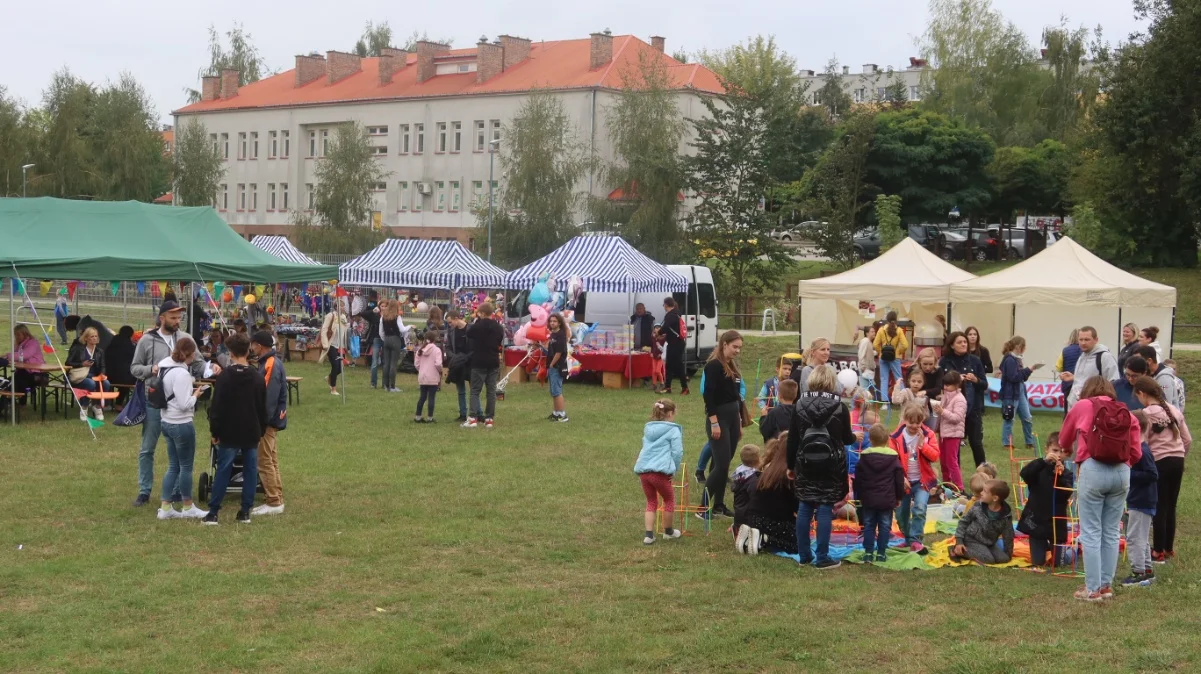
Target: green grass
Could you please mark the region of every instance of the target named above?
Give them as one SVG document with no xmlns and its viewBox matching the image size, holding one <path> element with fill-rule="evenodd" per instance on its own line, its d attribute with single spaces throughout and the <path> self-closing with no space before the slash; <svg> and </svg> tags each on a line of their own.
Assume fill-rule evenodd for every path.
<svg viewBox="0 0 1201 674">
<path fill-rule="evenodd" d="M 415 378 L 401 375 L 402 395 L 368 390 L 365 369 L 351 370 L 347 405 L 326 393 L 316 364 L 291 364 L 288 372 L 305 377 L 303 403 L 293 407 L 279 446 L 288 513 L 241 526 L 229 520 L 216 529 L 187 521 L 157 522 L 151 508 L 133 509 L 139 431 L 105 425 L 94 442 L 78 421 L 29 422 L 0 431 L 0 671 L 209 671 L 327 672 L 332 671 L 587 671 L 1022 672 L 1191 670 L 1199 665 L 1198 493 L 1195 473 L 1187 473 L 1181 507 L 1179 561 L 1161 569 L 1155 588 L 1125 592 L 1106 605 L 1082 605 L 1070 598 L 1077 582 L 1017 571 L 974 568 L 902 573 L 853 566 L 822 573 L 773 557 L 738 557 L 723 532 L 641 546 L 643 497 L 632 469 L 652 394 L 571 383 L 566 389 L 571 424 L 549 427 L 546 390 L 529 384 L 511 386 L 493 431 L 457 429 L 453 386 L 442 391 L 438 426 L 411 425 Z M 702 400 L 680 398 L 688 462 L 701 448 Z M 746 369 L 793 344 L 784 339 L 748 341 Z M 988 456 L 1009 471 L 998 446 L 999 414 L 986 417 Z M 1183 356 L 1185 377 L 1201 375 L 1201 358 Z M 1038 416 L 1038 432 L 1044 436 L 1058 425 L 1055 416 Z M 166 464 L 161 441 L 155 473 L 160 480 Z"/>
</svg>

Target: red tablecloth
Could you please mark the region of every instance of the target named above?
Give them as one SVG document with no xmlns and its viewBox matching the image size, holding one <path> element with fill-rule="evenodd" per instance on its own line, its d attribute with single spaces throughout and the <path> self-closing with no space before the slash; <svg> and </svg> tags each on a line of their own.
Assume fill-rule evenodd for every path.
<svg viewBox="0 0 1201 674">
<path fill-rule="evenodd" d="M 597 372 L 619 372 L 632 379 L 650 378 L 652 374 L 653 362 L 650 353 L 636 353 L 631 357 L 626 354 L 598 353 L 589 353 L 573 352 L 573 356 L 580 362 L 582 370 Z M 519 348 L 510 348 L 505 350 L 505 367 L 510 368 L 515 367 L 525 355 L 526 350 Z"/>
</svg>

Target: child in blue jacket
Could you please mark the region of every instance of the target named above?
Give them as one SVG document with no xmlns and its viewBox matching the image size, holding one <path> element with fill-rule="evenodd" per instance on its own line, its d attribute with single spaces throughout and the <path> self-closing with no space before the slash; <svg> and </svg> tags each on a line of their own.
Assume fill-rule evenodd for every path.
<svg viewBox="0 0 1201 674">
<path fill-rule="evenodd" d="M 639 476 L 646 499 L 644 545 L 655 544 L 654 525 L 660 497 L 663 503 L 664 519 L 664 538 L 680 538 L 680 531 L 673 528 L 675 500 L 672 478 L 678 470 L 683 457 L 682 428 L 674 422 L 676 407 L 672 399 L 662 398 L 654 403 L 650 421 L 645 425 L 642 447 L 633 470 Z"/>
<path fill-rule="evenodd" d="M 1130 468 L 1129 489 L 1127 500 L 1128 519 L 1126 528 L 1128 558 L 1131 566 L 1131 575 L 1122 581 L 1123 586 L 1150 586 L 1155 579 L 1152 567 L 1150 535 L 1153 518 L 1156 510 L 1158 491 L 1158 471 L 1148 444 L 1144 441 L 1142 445 L 1143 456 Z M 1149 423 L 1140 409 L 1133 413 L 1140 420 L 1140 424 Z"/>
</svg>

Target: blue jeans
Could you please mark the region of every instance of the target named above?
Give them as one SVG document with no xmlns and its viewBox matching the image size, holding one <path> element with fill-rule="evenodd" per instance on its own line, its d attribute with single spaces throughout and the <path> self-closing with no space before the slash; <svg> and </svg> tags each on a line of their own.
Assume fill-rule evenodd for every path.
<svg viewBox="0 0 1201 674">
<path fill-rule="evenodd" d="M 1090 458 L 1079 466 L 1079 476 L 1077 480 L 1080 539 L 1083 550 L 1086 589 L 1090 592 L 1095 592 L 1104 587 L 1112 585 L 1119 556 L 1119 528 L 1129 488 L 1130 470 L 1126 464 L 1108 465 Z"/>
<path fill-rule="evenodd" d="M 797 541 L 801 564 L 820 563 L 829 560 L 829 546 L 832 530 L 833 508 L 831 504 L 811 502 L 801 502 L 798 507 L 798 514 L 796 522 Z M 815 516 L 817 521 L 816 534 L 816 560 L 811 545 L 810 526 Z"/>
<path fill-rule="evenodd" d="M 712 455 L 712 451 L 710 443 L 707 441 L 701 451 L 699 456 L 696 471 L 704 471 L 709 465 Z"/>
<path fill-rule="evenodd" d="M 139 494 L 148 496 L 151 494 L 154 475 L 154 456 L 158 439 L 162 432 L 161 423 L 161 410 L 147 406 L 146 413 L 142 428 L 141 446 L 138 457 L 139 489 Z M 177 501 L 181 500 L 180 492 L 177 490 L 171 493 L 170 501 Z"/>
<path fill-rule="evenodd" d="M 209 504 L 210 511 L 218 512 L 231 480 L 234 461 L 240 456 L 242 463 L 242 472 L 243 480 L 241 496 L 241 511 L 248 512 L 253 508 L 258 477 L 257 464 L 257 446 L 246 448 L 237 448 L 218 445 L 217 467 Z"/>
<path fill-rule="evenodd" d="M 179 493 L 185 501 L 190 501 L 192 494 L 192 478 L 195 454 L 195 429 L 192 422 L 181 424 L 161 423 L 162 432 L 166 440 L 169 467 L 163 478 L 161 494 L 172 494 Z"/>
<path fill-rule="evenodd" d="M 1033 419 L 1024 383 L 1021 388 L 1019 398 L 1001 401 L 1002 406 L 1014 404 L 1015 411 L 1014 416 L 1020 420 L 1024 435 L 1025 444 L 1032 447 L 1035 443 L 1033 432 Z M 1002 443 L 1003 447 L 1011 446 L 1013 419 L 1008 420 L 1002 419 Z"/>
<path fill-rule="evenodd" d="M 459 416 L 466 418 L 468 409 L 467 404 L 467 384 L 464 382 L 456 382 L 455 385 L 457 390 L 457 394 L 459 410 Z"/>
<path fill-rule="evenodd" d="M 896 360 L 888 362 L 878 359 L 878 363 L 880 378 L 880 389 L 877 395 L 877 399 L 886 401 L 890 400 L 891 392 L 891 383 L 901 378 L 901 361 L 899 355 Z"/>
<path fill-rule="evenodd" d="M 106 381 L 98 382 L 89 377 L 77 383 L 71 383 L 72 387 L 90 392 L 103 391 L 112 391 L 112 386 Z"/>
<path fill-rule="evenodd" d="M 549 391 L 552 398 L 561 396 L 563 388 L 563 375 L 557 368 L 550 368 L 548 372 L 548 377 Z"/>
<path fill-rule="evenodd" d="M 910 493 L 905 496 L 901 503 L 897 517 L 900 530 L 904 533 L 907 544 L 923 541 L 928 502 L 930 498 L 930 494 L 922 485 L 920 481 L 910 481 Z"/>
<path fill-rule="evenodd" d="M 370 370 L 370 383 L 373 388 L 377 386 L 378 378 L 378 372 L 382 362 L 383 340 L 377 337 L 372 340 L 371 347 L 372 351 Z"/>
<path fill-rule="evenodd" d="M 874 552 L 880 556 L 885 556 L 890 540 L 893 515 L 892 510 L 876 510 L 864 508 L 861 512 L 861 521 L 863 532 L 863 543 L 865 555 L 870 555 Z"/>
</svg>

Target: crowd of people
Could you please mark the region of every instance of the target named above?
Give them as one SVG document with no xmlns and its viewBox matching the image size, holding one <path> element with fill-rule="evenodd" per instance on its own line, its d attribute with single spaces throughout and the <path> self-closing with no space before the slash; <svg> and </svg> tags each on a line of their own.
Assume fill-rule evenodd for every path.
<svg viewBox="0 0 1201 674">
<path fill-rule="evenodd" d="M 1113 597 L 1122 515 L 1129 512 L 1126 534 L 1131 568 L 1122 585 L 1151 585 L 1156 564 L 1169 563 L 1174 558 L 1177 503 L 1191 436 L 1183 414 L 1185 386 L 1154 344 L 1158 330 L 1125 326 L 1135 346 L 1124 345 L 1120 378 L 1117 358 L 1098 342 L 1096 329 L 1088 325 L 1075 330 L 1058 367 L 1067 407 L 1061 429 L 1048 437 L 1042 455 L 1023 465 L 1020 486 L 999 479 L 983 448 L 983 410 L 993 360 L 975 328 L 948 333 L 942 358 L 930 347 L 920 351 L 906 373 L 901 365 L 909 345 L 891 312 L 884 324 L 866 327 L 858 346 L 859 384 L 847 391 L 830 360 L 829 340 L 813 340 L 801 364 L 782 359 L 777 374 L 763 385 L 756 400 L 763 445 L 740 445 L 743 429 L 751 424 L 738 358 L 743 340 L 735 330 L 722 335 L 700 379 L 706 414 L 706 455 L 697 467 L 697 479 L 704 482 L 700 518 L 731 517 L 735 547 L 741 553 L 778 552 L 796 555 L 802 564 L 828 570 L 841 564 L 829 554 L 832 523 L 841 516 L 861 525 L 865 563 L 885 561 L 891 549 L 923 554 L 927 505 L 953 485 L 963 505 L 950 558 L 988 564 L 1007 563 L 1014 555 L 1014 529 L 1028 535 L 1033 565 L 1047 569 L 1073 563 L 1076 546 L 1069 544 L 1069 498 L 1074 498 L 1086 584 L 1074 596 L 1089 602 Z M 643 544 L 656 543 L 655 515 L 662 504 L 665 538 L 676 538 L 673 480 L 683 461 L 683 428 L 675 420 L 675 405 L 667 398 L 655 401 L 635 468 L 647 497 Z M 1025 382 L 1043 363 L 1025 364 L 1026 340 L 1015 335 L 1005 343 L 997 370 L 1001 382 L 1002 444 L 1011 447 L 1014 418 L 1021 422 L 1026 448 L 1037 449 Z M 975 467 L 966 486 L 958 460 L 964 444 L 971 448 Z M 900 414 L 895 428 L 884 427 L 874 405 L 888 404 Z M 1016 523 L 1009 502 L 1011 491 L 1025 486 L 1026 495 Z M 871 367 L 893 386 L 891 395 L 881 401 Z M 889 548 L 894 517 L 904 538 L 903 546 Z M 726 506 L 726 486 L 733 492 L 733 510 Z M 735 453 L 740 463 L 730 475 Z"/>
</svg>

